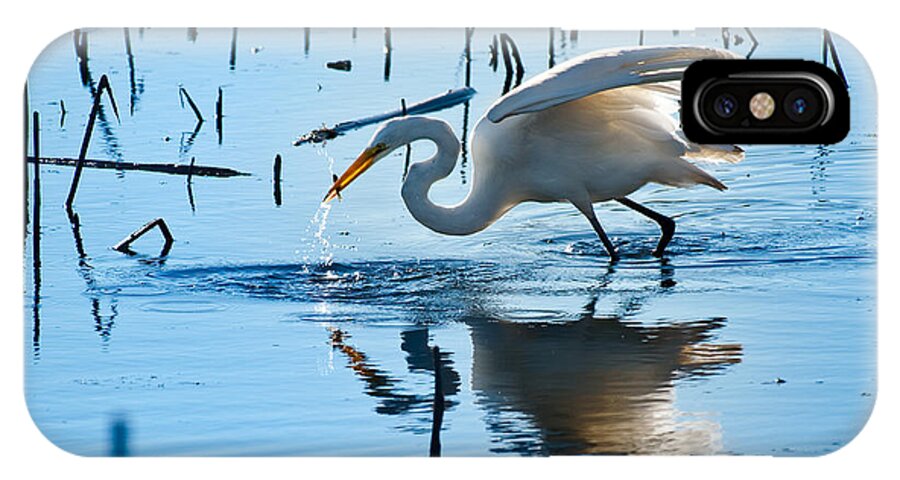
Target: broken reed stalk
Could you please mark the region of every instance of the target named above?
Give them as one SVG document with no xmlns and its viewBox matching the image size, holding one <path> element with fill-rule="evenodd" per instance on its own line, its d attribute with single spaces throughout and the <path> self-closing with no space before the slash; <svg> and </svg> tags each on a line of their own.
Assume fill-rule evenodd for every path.
<svg viewBox="0 0 900 480">
<path fill-rule="evenodd" d="M 554 30 L 553 26 L 548 29 L 549 33 L 548 50 L 548 68 L 553 68 L 555 65 L 555 59 Z"/>
<path fill-rule="evenodd" d="M 188 167 L 187 180 L 186 178 L 187 183 L 191 183 L 194 171 L 195 162 L 195 158 L 196 157 L 192 156 Z"/>
<path fill-rule="evenodd" d="M 60 99 L 59 103 L 60 105 L 60 128 L 64 127 L 65 118 L 67 114 L 67 111 L 63 99 Z"/>
<path fill-rule="evenodd" d="M 307 28 L 304 28 L 304 55 L 308 55 L 310 48 L 311 33 L 311 29 L 309 27 L 305 27 Z"/>
<path fill-rule="evenodd" d="M 470 112 L 470 101 L 465 101 L 463 109 L 463 119 L 461 141 L 461 155 L 460 172 L 463 184 L 465 184 L 465 169 L 467 165 L 468 149 L 467 143 L 468 127 Z"/>
<path fill-rule="evenodd" d="M 80 29 L 75 29 L 73 32 L 73 39 L 74 45 L 79 62 L 80 61 L 87 58 L 87 46 L 86 33 L 81 31 Z"/>
<path fill-rule="evenodd" d="M 181 164 L 134 163 L 134 162 L 85 159 L 81 161 L 83 168 L 90 168 L 139 171 L 177 175 L 186 175 L 190 172 L 195 176 L 220 177 L 248 176 L 251 174 L 227 168 L 210 166 L 196 166 L 192 169 L 185 165 Z M 52 157 L 39 158 L 37 163 L 50 165 L 71 166 L 78 166 L 79 159 Z M 28 162 L 35 162 L 35 157 L 28 157 Z"/>
<path fill-rule="evenodd" d="M 431 457 L 437 457 L 441 456 L 441 448 L 440 435 L 445 407 L 445 401 L 443 393 L 442 376 L 442 368 L 439 348 L 436 346 L 432 348 L 435 380 L 434 387 L 433 415 L 431 431 L 430 454 Z"/>
<path fill-rule="evenodd" d="M 405 179 L 407 175 L 410 163 L 411 155 L 411 145 L 406 143 L 405 165 L 404 163 L 403 179 Z M 405 98 L 401 98 L 401 116 L 407 116 L 407 110 Z"/>
<path fill-rule="evenodd" d="M 87 266 L 87 254 L 84 245 L 83 239 L 80 228 L 80 218 L 78 214 L 73 211 L 68 211 L 76 250 L 79 260 L 79 266 L 83 267 Z"/>
<path fill-rule="evenodd" d="M 104 73 L 100 80 L 94 96 L 92 108 L 89 117 L 78 158 L 75 166 L 75 170 L 70 188 L 65 205 L 67 210 L 71 217 L 72 210 L 77 190 L 83 170 L 86 157 L 95 122 L 100 110 L 101 106 L 100 102 L 103 92 L 107 92 L 118 122 L 119 116 L 117 106 L 107 77 Z"/>
<path fill-rule="evenodd" d="M 179 93 L 182 97 L 182 98 L 187 100 L 188 104 L 193 111 L 197 119 L 198 123 L 203 123 L 204 119 L 199 109 L 187 91 L 183 86 L 179 86 Z"/>
<path fill-rule="evenodd" d="M 217 91 L 216 112 L 216 116 L 217 120 L 221 120 L 222 115 L 223 99 L 222 89 L 220 85 Z"/>
<path fill-rule="evenodd" d="M 744 27 L 745 31 L 751 40 L 753 44 L 751 48 L 747 53 L 746 58 L 749 59 L 753 54 L 759 45 L 759 42 L 749 27 Z"/>
<path fill-rule="evenodd" d="M 83 85 L 87 86 L 91 84 L 91 77 L 88 65 L 88 50 L 87 33 L 77 29 L 73 30 L 73 38 L 79 70 L 81 80 Z"/>
<path fill-rule="evenodd" d="M 129 430 L 127 422 L 124 417 L 118 417 L 110 424 L 110 457 L 126 457 L 130 455 L 128 446 L 129 442 Z"/>
<path fill-rule="evenodd" d="M 506 74 L 506 76 L 511 76 L 512 72 L 512 64 L 508 45 L 505 39 L 505 34 L 501 34 L 500 40 L 500 44 L 502 52 L 503 61 Z"/>
<path fill-rule="evenodd" d="M 502 33 L 500 36 L 500 44 L 504 62 L 505 72 L 505 76 L 502 94 L 505 95 L 510 91 L 512 78 L 512 65 L 511 56 L 516 62 L 516 87 L 520 84 L 524 73 L 524 68 L 522 64 L 518 49 L 515 43 L 508 34 Z"/>
<path fill-rule="evenodd" d="M 282 158 L 280 154 L 276 154 L 273 167 L 273 191 L 274 201 L 276 206 L 281 206 L 282 204 L 281 181 L 282 183 Z"/>
<path fill-rule="evenodd" d="M 124 34 L 126 50 L 126 55 L 128 63 L 129 69 L 130 93 L 130 102 L 129 111 L 131 116 L 133 117 L 136 97 L 136 84 L 135 77 L 134 58 L 133 54 L 129 28 L 125 27 L 124 30 Z"/>
<path fill-rule="evenodd" d="M 357 27 L 353 27 L 351 31 L 353 41 L 357 39 Z"/>
<path fill-rule="evenodd" d="M 126 54 L 129 60 L 129 62 L 133 67 L 133 56 L 132 47 L 129 28 L 125 27 L 124 30 L 124 34 L 126 50 Z"/>
<path fill-rule="evenodd" d="M 639 46 L 643 46 L 644 44 L 644 30 L 640 30 L 639 33 L 639 40 L 638 44 Z"/>
<path fill-rule="evenodd" d="M 516 77 L 517 79 L 516 86 L 520 85 L 521 80 L 524 75 L 525 71 L 518 47 L 514 40 L 507 34 L 505 33 L 500 35 L 501 44 L 503 44 L 505 53 L 506 44 L 510 49 L 512 57 L 515 61 L 516 65 Z M 505 63 L 507 63 L 507 59 L 505 59 Z"/>
<path fill-rule="evenodd" d="M 29 205 L 28 201 L 30 193 L 28 183 L 28 152 L 30 140 L 29 134 L 30 120 L 30 115 L 29 92 L 27 80 L 26 80 L 23 91 L 23 160 L 23 178 L 25 179 L 23 185 L 23 216 L 24 220 L 23 237 L 23 242 L 27 241 L 27 238 L 30 218 L 29 213 Z"/>
<path fill-rule="evenodd" d="M 572 29 L 574 30 L 570 30 L 569 34 L 569 38 L 570 42 L 574 45 L 578 42 L 578 37 L 579 35 L 578 30 Z"/>
<path fill-rule="evenodd" d="M 189 204 L 193 213 L 195 210 L 195 205 L 192 187 L 192 180 L 195 162 L 195 157 L 192 157 L 188 168 L 188 172 L 186 182 Z"/>
<path fill-rule="evenodd" d="M 727 27 L 722 27 L 721 30 L 721 35 L 724 49 L 729 49 L 730 31 Z"/>
<path fill-rule="evenodd" d="M 237 42 L 238 30 L 236 27 L 232 29 L 232 36 L 230 52 L 229 63 L 229 69 L 234 71 L 236 64 L 236 56 Z"/>
<path fill-rule="evenodd" d="M 32 216 L 33 226 L 32 232 L 33 244 L 33 262 L 35 274 L 39 276 L 39 271 L 41 263 L 40 254 L 41 220 L 41 193 L 40 164 L 35 163 L 34 167 L 33 182 L 33 200 L 32 204 L 33 210 Z M 34 111 L 32 122 L 33 144 L 33 152 L 36 156 L 40 155 L 40 120 L 38 111 Z M 37 286 L 40 281 L 38 277 L 34 278 Z"/>
<path fill-rule="evenodd" d="M 155 227 L 159 229 L 164 238 L 165 242 L 159 256 L 163 257 L 168 254 L 174 241 L 170 230 L 165 222 L 162 218 L 156 218 L 133 232 L 112 247 L 113 249 L 129 255 L 134 255 L 135 253 L 130 247 L 132 243 Z"/>
<path fill-rule="evenodd" d="M 823 29 L 822 53 L 822 64 L 828 66 L 828 44 L 827 40 L 828 36 L 828 31 Z"/>
<path fill-rule="evenodd" d="M 223 112 L 222 114 L 223 106 L 223 94 L 221 86 L 218 87 L 218 91 L 216 103 L 216 112 L 215 114 L 216 128 L 218 140 L 218 144 L 222 145 L 222 141 Z"/>
<path fill-rule="evenodd" d="M 465 48 L 464 52 L 465 58 L 465 86 L 468 87 L 471 85 L 471 40 L 474 33 L 474 28 L 468 27 L 465 30 Z"/>
<path fill-rule="evenodd" d="M 490 54 L 489 66 L 491 67 L 494 72 L 496 72 L 498 67 L 498 57 L 499 53 L 498 48 L 498 37 L 495 33 L 492 38 L 492 42 L 489 46 Z"/>
<path fill-rule="evenodd" d="M 506 34 L 506 38 L 511 47 L 512 51 L 512 55 L 516 63 L 517 86 L 521 81 L 521 79 L 525 72 L 524 65 L 521 58 L 519 50 L 516 43 L 512 40 L 513 39 Z"/>
<path fill-rule="evenodd" d="M 827 43 L 834 66 L 836 71 L 844 83 L 845 87 L 849 87 L 847 79 L 839 59 L 838 55 L 832 36 L 828 30 L 824 30 L 824 41 Z"/>
<path fill-rule="evenodd" d="M 385 82 L 389 81 L 391 72 L 392 46 L 392 35 L 390 27 L 384 27 L 384 51 L 385 55 L 384 62 L 384 74 L 383 76 Z"/>
<path fill-rule="evenodd" d="M 307 143 L 320 143 L 337 137 L 349 131 L 397 117 L 402 115 L 402 109 L 396 109 L 391 111 L 355 120 L 338 123 L 331 127 L 325 126 L 311 131 L 302 135 L 292 143 L 295 147 Z M 411 115 L 421 115 L 446 109 L 467 101 L 477 92 L 471 87 L 463 87 L 451 90 L 408 106 L 407 113 Z"/>
</svg>

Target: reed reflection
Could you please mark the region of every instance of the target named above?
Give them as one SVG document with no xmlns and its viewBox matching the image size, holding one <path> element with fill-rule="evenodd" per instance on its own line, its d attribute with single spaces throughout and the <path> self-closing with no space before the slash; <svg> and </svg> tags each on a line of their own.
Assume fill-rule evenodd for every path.
<svg viewBox="0 0 900 480">
<path fill-rule="evenodd" d="M 32 216 L 33 228 L 31 233 L 32 237 L 33 283 L 32 312 L 33 327 L 32 338 L 32 354 L 35 359 L 39 359 L 40 347 L 41 321 L 40 314 L 41 292 L 41 224 L 41 166 L 39 161 L 34 161 L 33 184 Z M 40 118 L 39 113 L 35 111 L 32 118 L 31 128 L 33 140 L 33 156 L 40 159 Z M 27 207 L 27 177 L 27 157 L 25 161 L 26 169 L 26 209 L 25 216 L 27 221 L 29 213 Z M 27 104 L 26 106 L 26 127 L 27 125 Z M 26 133 L 26 153 L 27 151 L 27 131 Z"/>
<path fill-rule="evenodd" d="M 413 426 L 412 430 L 422 432 L 428 431 L 431 409 L 434 397 L 431 389 L 426 389 L 427 393 L 413 393 L 400 377 L 393 375 L 382 368 L 362 350 L 348 341 L 351 337 L 345 330 L 333 329 L 329 331 L 332 348 L 347 356 L 348 366 L 366 385 L 365 394 L 380 400 L 375 410 L 379 414 L 391 415 L 420 414 L 421 426 Z M 434 377 L 435 364 L 431 349 L 428 345 L 429 337 L 428 328 L 416 328 L 401 333 L 401 349 L 406 355 L 407 370 L 411 373 Z M 460 384 L 460 375 L 453 369 L 452 352 L 441 352 L 441 384 L 444 397 L 453 396 L 459 392 Z M 447 399 L 445 406 L 448 410 L 457 403 Z"/>
</svg>

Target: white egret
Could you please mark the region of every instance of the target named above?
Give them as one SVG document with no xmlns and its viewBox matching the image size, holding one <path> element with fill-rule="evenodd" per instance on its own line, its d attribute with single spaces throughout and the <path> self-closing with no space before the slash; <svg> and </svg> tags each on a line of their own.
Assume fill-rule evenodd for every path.
<svg viewBox="0 0 900 480">
<path fill-rule="evenodd" d="M 680 79 L 685 68 L 694 61 L 711 58 L 737 58 L 731 53 L 720 49 L 686 46 L 668 46 L 601 50 L 572 59 L 538 75 L 496 101 L 475 126 L 471 144 L 473 174 L 471 191 L 463 201 L 453 206 L 436 205 L 427 196 L 432 184 L 448 176 L 454 169 L 461 146 L 449 125 L 441 120 L 417 116 L 394 119 L 381 126 L 357 160 L 334 182 L 324 201 L 330 201 L 371 166 L 397 148 L 421 139 L 437 144 L 435 156 L 411 165 L 402 187 L 402 198 L 416 221 L 437 232 L 450 235 L 468 235 L 484 229 L 521 202 L 569 202 L 587 217 L 612 259 L 617 258 L 616 248 L 606 235 L 594 211 L 593 203 L 614 200 L 658 222 L 662 233 L 653 255 L 662 255 L 675 230 L 675 221 L 625 197 L 650 182 L 681 187 L 703 184 L 723 191 L 726 186 L 687 160 L 699 160 L 736 162 L 744 157 L 741 149 L 732 145 L 699 145 L 685 140 L 673 115 L 677 110 Z"/>
</svg>

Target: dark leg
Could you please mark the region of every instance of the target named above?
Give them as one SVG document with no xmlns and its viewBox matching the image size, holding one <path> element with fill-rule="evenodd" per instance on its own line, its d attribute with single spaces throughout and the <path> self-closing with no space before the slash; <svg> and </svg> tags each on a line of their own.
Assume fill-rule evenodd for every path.
<svg viewBox="0 0 900 480">
<path fill-rule="evenodd" d="M 588 203 L 584 206 L 575 205 L 587 218 L 591 224 L 607 251 L 610 257 L 611 261 L 616 261 L 619 257 L 616 248 L 609 239 L 602 227 L 595 213 L 592 204 Z"/>
<path fill-rule="evenodd" d="M 662 233 L 656 248 L 651 254 L 657 257 L 661 257 L 666 247 L 672 238 L 675 230 L 675 224 L 674 220 L 668 217 L 648 208 L 629 199 L 623 197 L 615 200 L 623 205 L 644 215 L 658 223 Z"/>
</svg>

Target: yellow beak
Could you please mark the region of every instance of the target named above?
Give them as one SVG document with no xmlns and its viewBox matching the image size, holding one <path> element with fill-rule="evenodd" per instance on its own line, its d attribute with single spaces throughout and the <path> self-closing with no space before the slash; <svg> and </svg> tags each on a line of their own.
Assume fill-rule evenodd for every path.
<svg viewBox="0 0 900 480">
<path fill-rule="evenodd" d="M 342 190 L 373 165 L 378 154 L 382 153 L 386 148 L 381 145 L 377 145 L 372 147 L 365 149 L 360 155 L 334 183 L 323 200 L 323 203 L 327 203 L 334 198 L 339 195 Z"/>
</svg>

